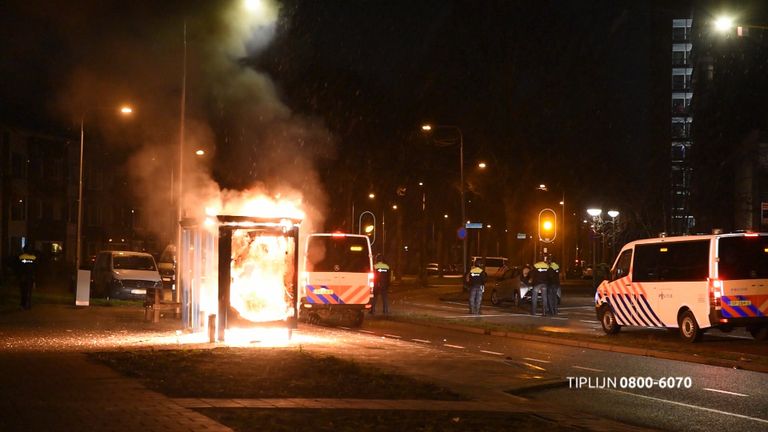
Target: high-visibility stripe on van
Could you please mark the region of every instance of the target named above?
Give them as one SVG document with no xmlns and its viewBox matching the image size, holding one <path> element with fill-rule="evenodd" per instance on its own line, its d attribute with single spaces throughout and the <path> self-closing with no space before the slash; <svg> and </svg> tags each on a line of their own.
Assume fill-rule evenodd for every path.
<svg viewBox="0 0 768 432">
<path fill-rule="evenodd" d="M 370 288 L 365 285 L 350 286 L 338 285 L 306 285 L 306 302 L 314 304 L 367 304 L 370 300 Z"/>
<path fill-rule="evenodd" d="M 768 316 L 768 295 L 760 295 L 746 296 L 739 295 L 735 296 L 724 296 L 721 298 L 722 312 L 723 317 L 729 318 L 740 317 L 759 317 Z"/>
</svg>

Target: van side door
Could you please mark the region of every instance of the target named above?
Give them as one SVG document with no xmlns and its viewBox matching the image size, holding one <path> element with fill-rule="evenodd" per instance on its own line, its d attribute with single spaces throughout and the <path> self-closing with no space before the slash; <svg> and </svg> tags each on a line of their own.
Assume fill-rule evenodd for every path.
<svg viewBox="0 0 768 432">
<path fill-rule="evenodd" d="M 665 320 L 675 313 L 663 310 L 661 299 L 664 294 L 659 291 L 659 276 L 660 244 L 641 244 L 636 246 L 632 272 L 632 288 L 636 310 L 638 314 L 637 318 L 647 326 L 656 327 L 665 327 Z M 674 317 L 671 322 L 675 322 Z"/>
</svg>

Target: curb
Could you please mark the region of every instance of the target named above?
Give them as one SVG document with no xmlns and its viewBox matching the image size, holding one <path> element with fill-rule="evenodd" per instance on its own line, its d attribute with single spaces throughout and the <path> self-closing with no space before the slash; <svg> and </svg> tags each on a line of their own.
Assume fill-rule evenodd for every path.
<svg viewBox="0 0 768 432">
<path fill-rule="evenodd" d="M 755 364 L 748 362 L 716 358 L 699 355 L 655 350 L 651 349 L 628 347 L 589 341 L 570 340 L 551 336 L 539 335 L 509 331 L 500 331 L 453 324 L 427 323 L 398 316 L 391 316 L 390 319 L 422 326 L 433 327 L 479 334 L 545 343 L 597 350 L 662 359 L 709 365 L 764 373 L 768 373 L 768 365 Z"/>
</svg>

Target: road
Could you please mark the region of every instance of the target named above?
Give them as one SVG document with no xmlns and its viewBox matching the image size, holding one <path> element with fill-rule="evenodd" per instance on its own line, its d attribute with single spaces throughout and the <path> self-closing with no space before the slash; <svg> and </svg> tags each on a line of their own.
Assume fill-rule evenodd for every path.
<svg viewBox="0 0 768 432">
<path fill-rule="evenodd" d="M 580 280 L 564 282 L 562 289 L 562 302 L 559 316 L 553 317 L 531 316 L 529 302 L 517 307 L 508 302 L 496 306 L 492 306 L 485 295 L 483 304 L 483 314 L 481 318 L 484 322 L 517 325 L 551 332 L 603 335 L 600 323 L 595 316 L 594 301 L 594 291 L 591 286 L 591 281 Z M 431 278 L 427 287 L 417 286 L 415 280 L 394 289 L 391 300 L 405 310 L 447 318 L 462 319 L 469 318 L 465 296 L 460 294 L 459 283 L 456 278 Z M 716 329 L 710 329 L 705 333 L 704 340 L 711 344 L 715 343 L 723 349 L 733 352 L 751 353 L 768 351 L 764 343 L 756 343 L 744 328 L 737 328 L 728 334 Z M 624 327 L 621 332 L 633 334 L 638 336 L 649 335 L 671 341 L 676 341 L 677 332 L 656 328 L 636 328 Z"/>
<path fill-rule="evenodd" d="M 721 367 L 508 338 L 375 318 L 367 321 L 361 329 L 342 328 L 338 330 L 370 338 L 374 341 L 387 340 L 420 348 L 427 347 L 441 357 L 457 357 L 458 368 L 473 368 L 473 359 L 493 360 L 506 366 L 513 377 L 533 382 L 522 391 L 509 390 L 515 395 L 556 405 L 571 411 L 583 412 L 633 425 L 668 430 L 768 430 L 768 374 Z M 468 316 L 466 302 L 438 294 L 451 291 L 434 284 L 429 287 L 396 287 L 391 295 L 393 307 L 406 311 L 450 319 L 524 324 L 552 332 L 581 333 L 604 336 L 595 318 L 591 295 L 585 294 L 583 288 L 572 289 L 572 295 L 564 295 L 561 317 L 549 318 L 531 316 L 523 309 L 512 306 L 494 307 L 486 304 L 480 317 Z M 768 345 L 754 340 L 742 331 L 729 334 L 711 330 L 703 342 L 716 348 L 722 346 L 733 352 L 768 352 Z M 677 341 L 678 334 L 661 329 L 626 329 L 628 343 L 651 334 L 673 342 Z M 547 385 L 536 385 L 543 378 Z"/>
<path fill-rule="evenodd" d="M 410 344 L 423 350 L 424 345 L 441 357 L 455 357 L 456 368 L 473 368 L 474 359 L 492 359 L 507 366 L 510 374 L 518 378 L 531 380 L 534 385 L 521 392 L 510 391 L 519 396 L 556 405 L 570 411 L 584 412 L 634 425 L 667 430 L 707 431 L 712 430 L 768 430 L 768 375 L 762 373 L 646 357 L 492 336 L 384 320 L 371 320 L 361 329 L 339 329 L 369 337 L 372 341 L 391 340 L 399 344 Z M 642 378 L 642 383 L 653 388 L 631 388 L 631 378 Z M 547 380 L 547 385 L 539 387 L 535 383 L 543 377 L 554 378 L 560 383 L 553 388 L 552 380 Z M 594 389 L 585 384 L 577 388 L 578 378 L 589 382 Z M 671 388 L 660 388 L 665 384 L 671 384 Z"/>
</svg>

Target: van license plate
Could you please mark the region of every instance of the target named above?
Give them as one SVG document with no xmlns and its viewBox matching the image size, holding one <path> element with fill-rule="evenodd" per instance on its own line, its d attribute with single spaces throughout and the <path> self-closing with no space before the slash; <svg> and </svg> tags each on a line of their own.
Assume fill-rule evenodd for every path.
<svg viewBox="0 0 768 432">
<path fill-rule="evenodd" d="M 749 300 L 731 300 L 729 303 L 730 306 L 751 306 L 752 304 L 753 303 Z"/>
<path fill-rule="evenodd" d="M 132 289 L 131 292 L 131 294 L 138 295 L 144 295 L 146 294 L 146 290 L 144 289 Z"/>
</svg>

